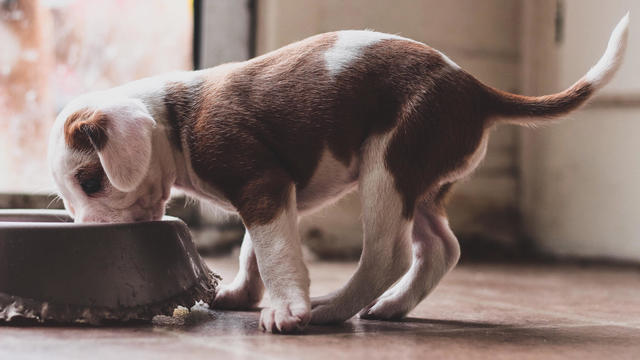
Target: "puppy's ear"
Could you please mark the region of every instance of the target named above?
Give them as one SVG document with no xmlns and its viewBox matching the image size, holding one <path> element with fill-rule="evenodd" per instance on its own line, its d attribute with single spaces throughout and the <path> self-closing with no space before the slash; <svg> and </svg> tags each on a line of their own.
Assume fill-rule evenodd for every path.
<svg viewBox="0 0 640 360">
<path fill-rule="evenodd" d="M 108 106 L 104 106 L 95 111 L 79 111 L 68 117 L 65 126 L 65 141 L 69 147 L 77 151 L 86 152 L 96 151 L 106 175 L 114 187 L 121 191 L 128 192 L 134 190 L 144 178 L 150 166 L 152 146 L 152 131 L 156 123 L 141 102 L 127 99 Z"/>
</svg>

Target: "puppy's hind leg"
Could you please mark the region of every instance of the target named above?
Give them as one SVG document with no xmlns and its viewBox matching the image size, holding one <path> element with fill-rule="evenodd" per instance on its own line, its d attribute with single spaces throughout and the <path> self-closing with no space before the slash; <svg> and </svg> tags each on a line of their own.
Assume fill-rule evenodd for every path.
<svg viewBox="0 0 640 360">
<path fill-rule="evenodd" d="M 367 146 L 363 158 L 359 185 L 362 200 L 364 235 L 364 246 L 357 270 L 345 286 L 334 293 L 312 300 L 313 305 L 311 322 L 316 324 L 333 323 L 344 321 L 351 317 L 381 294 L 398 279 L 410 266 L 410 248 L 409 243 L 412 221 L 404 217 L 402 212 L 403 206 L 402 198 L 395 187 L 393 178 L 384 166 L 384 142 L 375 141 Z"/>
<path fill-rule="evenodd" d="M 440 204 L 435 205 L 424 202 L 418 205 L 416 209 L 412 238 L 413 260 L 410 270 L 403 276 L 401 280 L 379 298 L 360 312 L 360 318 L 389 320 L 402 318 L 430 293 L 449 270 L 457 263 L 460 253 L 458 241 L 449 227 L 445 213 Z"/>
<path fill-rule="evenodd" d="M 242 243 L 239 258 L 239 269 L 237 274 L 233 281 L 227 285 L 223 285 L 216 297 L 212 305 L 215 308 L 222 309 L 245 310 L 254 308 L 261 301 L 264 291 L 264 286 L 260 275 L 251 237 L 248 230 L 245 233 Z"/>
</svg>

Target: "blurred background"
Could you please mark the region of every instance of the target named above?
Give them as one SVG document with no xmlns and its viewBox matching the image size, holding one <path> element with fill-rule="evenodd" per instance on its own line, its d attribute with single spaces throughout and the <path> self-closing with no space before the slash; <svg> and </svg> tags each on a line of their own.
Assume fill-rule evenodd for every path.
<svg viewBox="0 0 640 360">
<path fill-rule="evenodd" d="M 471 178 L 458 186 L 449 207 L 452 227 L 460 239 L 464 259 L 515 260 L 542 258 L 582 259 L 640 263 L 640 187 L 640 144 L 637 140 L 640 129 L 640 83 L 635 64 L 640 63 L 640 47 L 635 46 L 640 26 L 635 26 L 635 15 L 640 13 L 640 2 L 629 0 L 393 0 L 5 0 L 0 0 L 0 208 L 60 207 L 50 194 L 53 190 L 45 159 L 48 131 L 57 112 L 75 95 L 172 70 L 210 67 L 229 61 L 244 60 L 317 33 L 345 29 L 372 29 L 412 38 L 437 48 L 483 82 L 504 90 L 534 96 L 563 90 L 583 75 L 604 51 L 610 32 L 627 10 L 632 12 L 630 43 L 626 60 L 616 78 L 586 107 L 559 124 L 532 130 L 503 125 L 493 132 L 486 160 Z M 352 194 L 334 206 L 303 220 L 300 231 L 310 253 L 321 258 L 357 258 L 360 252 L 361 232 L 357 194 Z M 185 219 L 193 228 L 200 247 L 205 252 L 226 252 L 238 244 L 243 231 L 239 220 L 219 217 L 176 195 L 169 212 Z"/>
</svg>

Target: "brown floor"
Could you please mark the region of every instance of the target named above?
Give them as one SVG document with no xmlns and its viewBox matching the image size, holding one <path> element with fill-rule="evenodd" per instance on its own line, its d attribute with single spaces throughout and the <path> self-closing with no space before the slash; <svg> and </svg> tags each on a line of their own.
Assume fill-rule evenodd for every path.
<svg viewBox="0 0 640 360">
<path fill-rule="evenodd" d="M 567 265 L 463 265 L 455 269 L 429 298 L 425 301 L 404 322 L 388 322 L 353 320 L 342 325 L 330 327 L 311 327 L 302 335 L 269 335 L 257 331 L 258 312 L 213 312 L 204 318 L 185 325 L 162 324 L 99 328 L 83 327 L 0 327 L 0 359 L 36 358 L 41 359 L 98 359 L 109 358 L 128 359 L 213 359 L 338 359 L 409 358 L 564 359 L 640 359 L 640 269 Z M 338 288 L 354 270 L 355 263 L 310 263 L 313 296 Z M 232 258 L 209 259 L 210 266 L 228 279 L 232 278 L 236 265 Z"/>
</svg>

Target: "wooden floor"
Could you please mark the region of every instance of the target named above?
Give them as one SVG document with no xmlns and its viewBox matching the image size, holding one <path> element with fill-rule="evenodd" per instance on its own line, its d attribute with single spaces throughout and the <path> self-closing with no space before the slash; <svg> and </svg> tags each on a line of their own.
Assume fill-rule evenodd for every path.
<svg viewBox="0 0 640 360">
<path fill-rule="evenodd" d="M 400 322 L 369 321 L 354 319 L 340 326 L 311 327 L 302 335 L 269 335 L 257 330 L 258 312 L 200 312 L 198 316 L 189 316 L 184 324 L 176 324 L 170 319 L 158 318 L 155 324 L 130 326 L 92 327 L 24 327 L 0 326 L 0 359 L 320 359 L 324 360 L 389 358 L 450 359 L 640 359 L 640 270 L 632 268 L 540 264 L 536 265 L 462 265 L 455 269 L 428 299 L 421 303 L 407 320 Z M 355 263 L 309 263 L 312 279 L 312 295 L 319 295 L 337 288 L 346 281 L 355 268 Z M 230 280 L 235 272 L 236 261 L 228 257 L 207 259 L 212 268 Z"/>
</svg>

